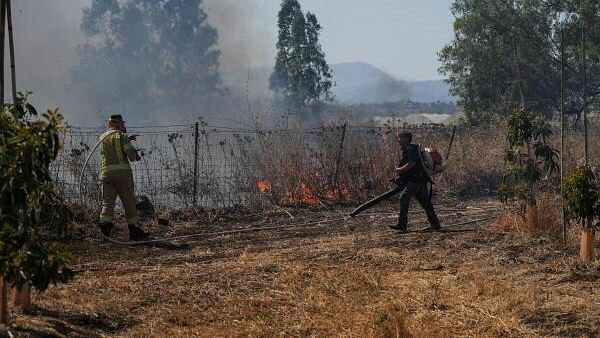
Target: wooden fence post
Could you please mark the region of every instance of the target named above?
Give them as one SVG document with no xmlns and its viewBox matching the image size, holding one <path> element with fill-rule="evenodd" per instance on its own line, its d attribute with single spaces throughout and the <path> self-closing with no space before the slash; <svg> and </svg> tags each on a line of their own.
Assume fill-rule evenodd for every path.
<svg viewBox="0 0 600 338">
<path fill-rule="evenodd" d="M 3 107 L 4 103 L 4 48 L 5 44 L 6 8 L 6 0 L 0 0 L 0 69 L 0 103 Z M 3 325 L 8 323 L 8 287 L 5 279 L 1 277 L 0 294 L 0 321 Z"/>
</svg>

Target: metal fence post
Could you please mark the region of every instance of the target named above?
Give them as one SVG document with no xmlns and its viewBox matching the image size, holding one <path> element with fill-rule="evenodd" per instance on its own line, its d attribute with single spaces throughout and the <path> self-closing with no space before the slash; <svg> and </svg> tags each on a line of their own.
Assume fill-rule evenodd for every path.
<svg viewBox="0 0 600 338">
<path fill-rule="evenodd" d="M 197 204 L 197 200 L 198 178 L 198 165 L 199 131 L 199 123 L 197 122 L 195 123 L 194 132 L 194 162 L 193 185 L 193 205 L 196 206 Z"/>
<path fill-rule="evenodd" d="M 341 197 L 339 183 L 338 181 L 339 177 L 339 169 L 342 158 L 344 148 L 344 144 L 347 128 L 347 122 L 343 125 L 342 129 L 342 133 L 336 160 L 336 164 L 334 176 L 334 183 L 335 187 L 334 188 L 336 192 L 336 198 L 339 200 Z"/>
</svg>

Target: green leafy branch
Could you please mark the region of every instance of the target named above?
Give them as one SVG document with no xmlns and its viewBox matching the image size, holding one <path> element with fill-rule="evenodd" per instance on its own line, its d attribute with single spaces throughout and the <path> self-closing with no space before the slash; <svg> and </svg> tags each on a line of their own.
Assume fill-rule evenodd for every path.
<svg viewBox="0 0 600 338">
<path fill-rule="evenodd" d="M 516 109 L 509 116 L 507 123 L 507 146 L 505 156 L 506 171 L 502 176 L 499 183 L 499 190 L 504 201 L 514 198 L 524 201 L 531 205 L 535 205 L 535 186 L 546 177 L 558 172 L 558 152 L 547 142 L 552 134 L 551 129 L 542 116 L 532 111 L 521 109 Z"/>
<path fill-rule="evenodd" d="M 597 179 L 592 170 L 589 166 L 578 166 L 574 172 L 569 175 L 562 184 L 565 217 L 570 220 L 574 220 L 582 223 L 589 222 L 596 216 L 600 216 L 600 188 Z"/>
<path fill-rule="evenodd" d="M 59 136 L 63 119 L 58 109 L 45 113 L 40 117 L 34 107 L 28 103 L 28 93 L 20 93 L 14 103 L 6 104 L 0 112 L 0 198 L 0 220 L 2 227 L 0 231 L 0 275 L 8 282 L 19 286 L 28 283 L 39 291 L 43 291 L 52 283 L 66 282 L 73 277 L 73 273 L 68 267 L 71 258 L 69 253 L 53 245 L 46 245 L 38 229 L 48 225 L 49 217 L 56 220 L 63 226 L 69 221 L 68 209 L 56 205 L 63 205 L 57 195 L 50 178 L 50 165 L 56 158 L 61 147 Z"/>
</svg>

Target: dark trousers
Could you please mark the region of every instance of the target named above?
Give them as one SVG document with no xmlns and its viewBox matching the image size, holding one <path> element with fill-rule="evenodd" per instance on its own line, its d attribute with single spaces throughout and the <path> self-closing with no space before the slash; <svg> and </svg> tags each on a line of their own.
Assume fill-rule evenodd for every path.
<svg viewBox="0 0 600 338">
<path fill-rule="evenodd" d="M 425 211 L 429 222 L 432 227 L 437 228 L 440 226 L 439 222 L 429 195 L 427 184 L 423 183 L 408 182 L 405 186 L 399 196 L 400 204 L 400 209 L 398 225 L 399 227 L 406 228 L 408 223 L 408 213 L 411 200 L 413 196 L 418 201 Z"/>
</svg>

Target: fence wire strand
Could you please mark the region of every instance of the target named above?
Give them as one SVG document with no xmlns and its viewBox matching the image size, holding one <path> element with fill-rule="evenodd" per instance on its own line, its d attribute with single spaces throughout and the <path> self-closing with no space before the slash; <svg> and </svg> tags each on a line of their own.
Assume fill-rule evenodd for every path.
<svg viewBox="0 0 600 338">
<path fill-rule="evenodd" d="M 424 144 L 438 144 L 440 149 L 445 149 L 452 129 L 441 126 L 393 126 L 373 127 L 333 126 L 313 128 L 256 130 L 215 126 L 201 123 L 196 134 L 194 125 L 131 127 L 129 133 L 139 135 L 134 143 L 142 159 L 132 164 L 137 195 L 145 195 L 156 205 L 175 207 L 192 206 L 209 209 L 257 206 L 269 204 L 286 205 L 311 205 L 355 200 L 390 187 L 389 180 L 401 155 L 395 135 L 400 130 L 411 130 L 415 135 L 415 139 Z M 104 131 L 102 128 L 70 127 L 61 134 L 65 146 L 52 166 L 53 179 L 68 201 L 89 206 L 97 207 L 101 198 L 100 167 L 99 153 L 94 154 L 84 173 L 81 192 L 78 188 L 79 173 L 86 157 Z M 197 141 L 197 156 L 194 150 Z"/>
</svg>

